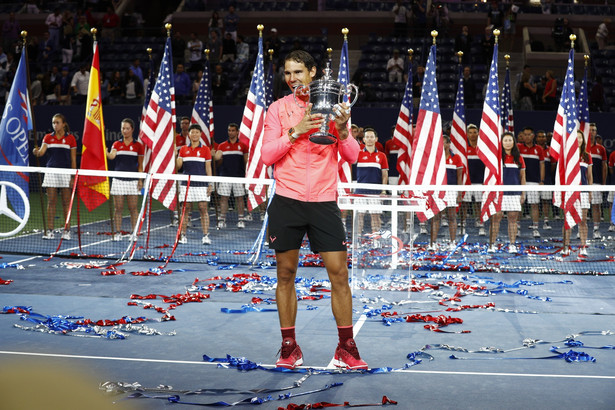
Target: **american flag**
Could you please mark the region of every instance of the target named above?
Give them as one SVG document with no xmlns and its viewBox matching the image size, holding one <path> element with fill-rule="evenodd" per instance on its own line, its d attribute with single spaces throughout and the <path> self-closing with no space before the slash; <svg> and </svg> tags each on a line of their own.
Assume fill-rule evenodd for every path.
<svg viewBox="0 0 615 410">
<path fill-rule="evenodd" d="M 502 185 L 502 165 L 501 144 L 500 140 L 502 131 L 501 126 L 499 96 L 498 73 L 498 43 L 494 45 L 493 57 L 489 74 L 488 86 L 485 98 L 479 131 L 479 137 L 477 145 L 477 151 L 479 157 L 485 165 L 484 185 Z M 488 191 L 483 197 L 481 213 L 481 218 L 483 222 L 487 220 L 493 215 L 501 210 L 502 202 L 502 192 Z"/>
<path fill-rule="evenodd" d="M 590 128 L 590 123 L 588 101 L 588 96 L 587 92 L 588 88 L 587 81 L 587 64 L 584 69 L 584 76 L 581 85 L 577 103 L 578 114 L 579 128 L 583 133 L 585 138 L 586 146 L 588 152 L 591 147 Z"/>
<path fill-rule="evenodd" d="M 577 136 L 578 125 L 574 83 L 574 50 L 570 49 L 567 70 L 563 85 L 560 102 L 558 107 L 550 149 L 550 154 L 557 162 L 557 171 L 555 175 L 555 185 L 581 185 L 579 150 Z M 565 217 L 565 228 L 570 229 L 581 221 L 580 194 L 578 190 L 573 192 L 554 192 L 554 204 L 563 209 Z"/>
<path fill-rule="evenodd" d="M 412 125 L 413 107 L 412 84 L 412 61 L 410 60 L 408 66 L 408 78 L 404 94 L 396 124 L 393 136 L 393 140 L 400 148 L 398 155 L 398 159 L 396 167 L 399 173 L 399 185 L 406 185 L 409 183 L 410 167 L 410 157 L 412 150 Z"/>
<path fill-rule="evenodd" d="M 437 185 L 442 186 L 447 184 L 445 159 L 442 136 L 442 125 L 437 88 L 435 60 L 436 60 L 436 46 L 432 45 L 425 69 L 425 73 L 416 127 L 416 142 L 413 147 L 410 166 L 409 185 Z M 427 198 L 427 208 L 425 213 L 419 211 L 418 216 L 421 222 L 431 218 L 446 207 L 444 199 L 447 191 L 429 191 L 423 193 Z"/>
<path fill-rule="evenodd" d="M 265 79 L 265 85 L 266 93 L 265 98 L 266 106 L 269 107 L 273 103 L 274 99 L 273 88 L 274 82 L 273 56 L 274 55 L 270 54 L 269 61 L 266 78 Z"/>
<path fill-rule="evenodd" d="M 465 185 L 470 183 L 467 153 L 467 147 L 468 147 L 466 126 L 465 109 L 464 84 L 463 81 L 462 68 L 460 65 L 459 70 L 459 80 L 458 87 L 453 115 L 453 120 L 451 130 L 451 147 L 454 154 L 459 156 L 463 165 L 463 176 L 462 183 Z"/>
<path fill-rule="evenodd" d="M 139 141 L 143 141 L 143 126 L 145 118 L 146 118 L 147 110 L 156 81 L 153 60 L 150 53 L 149 59 L 149 63 L 150 69 L 148 85 L 145 96 L 144 100 L 144 104 L 142 108 L 142 113 L 140 121 L 140 129 L 138 137 Z M 149 172 L 151 155 L 151 150 L 148 146 L 144 144 L 144 151 L 143 168 L 144 172 Z"/>
<path fill-rule="evenodd" d="M 211 93 L 211 88 L 209 68 L 209 62 L 207 59 L 204 65 L 202 80 L 201 79 L 191 117 L 191 122 L 200 125 L 202 131 L 200 144 L 211 148 L 214 140 L 214 126 L 213 103 Z"/>
<path fill-rule="evenodd" d="M 502 122 L 504 131 L 508 131 L 514 134 L 514 121 L 512 101 L 511 95 L 510 76 L 510 70 L 507 65 L 506 70 L 503 93 L 503 108 Z"/>
<path fill-rule="evenodd" d="M 338 73 L 338 81 L 342 86 L 343 88 L 347 87 L 350 82 L 349 78 L 348 59 L 348 45 L 347 38 L 344 38 L 343 46 L 341 51 L 340 62 Z M 338 152 L 338 178 L 340 182 L 345 183 L 352 181 L 352 170 L 350 164 L 342 159 L 340 154 Z M 349 95 L 345 94 L 343 100 L 345 102 L 349 102 Z M 348 131 L 350 135 L 350 127 L 351 121 L 349 118 L 348 125 Z M 349 193 L 349 189 L 345 189 L 346 193 Z"/>
<path fill-rule="evenodd" d="M 258 178 L 263 179 L 267 177 L 266 166 L 263 162 L 261 156 L 261 150 L 263 139 L 264 125 L 264 121 L 266 110 L 266 99 L 262 32 L 258 42 L 258 53 L 248 94 L 240 128 L 239 141 L 249 146 L 248 160 L 246 178 Z M 250 184 L 248 187 L 248 207 L 250 211 L 265 201 L 267 192 L 266 186 L 259 184 Z"/>
<path fill-rule="evenodd" d="M 149 171 L 153 173 L 175 174 L 175 154 L 174 145 L 176 120 L 174 86 L 171 57 L 171 39 L 167 38 L 164 54 L 160 67 L 157 80 L 150 99 L 142 126 L 143 132 L 142 140 L 152 151 L 152 157 Z M 174 180 L 170 179 L 162 180 L 154 179 L 152 183 L 152 196 L 169 209 L 174 211 L 176 204 L 176 185 Z"/>
</svg>

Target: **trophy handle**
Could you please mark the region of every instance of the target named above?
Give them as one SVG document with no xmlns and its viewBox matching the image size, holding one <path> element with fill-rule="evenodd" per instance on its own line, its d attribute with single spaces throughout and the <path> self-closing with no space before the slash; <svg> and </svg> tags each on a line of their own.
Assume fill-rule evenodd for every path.
<svg viewBox="0 0 615 410">
<path fill-rule="evenodd" d="M 297 99 L 297 94 L 310 96 L 310 89 L 309 85 L 299 85 L 294 88 L 293 93 L 294 98 L 296 105 L 300 107 L 301 108 L 303 108 L 303 105 L 300 105 Z"/>
<path fill-rule="evenodd" d="M 342 103 L 343 97 L 345 95 L 352 95 L 353 90 L 355 94 L 353 101 L 349 103 L 350 107 L 352 107 L 356 102 L 359 94 L 358 89 L 358 88 L 355 84 L 349 83 L 344 86 L 346 87 L 341 87 L 340 94 L 338 99 L 338 103 Z"/>
</svg>

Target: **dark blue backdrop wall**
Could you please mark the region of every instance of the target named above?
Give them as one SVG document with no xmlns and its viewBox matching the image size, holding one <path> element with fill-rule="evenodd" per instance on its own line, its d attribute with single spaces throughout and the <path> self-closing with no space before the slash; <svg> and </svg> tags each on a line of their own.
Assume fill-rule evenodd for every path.
<svg viewBox="0 0 615 410">
<path fill-rule="evenodd" d="M 56 113 L 65 114 L 72 133 L 77 137 L 80 144 L 85 116 L 85 108 L 81 106 L 34 106 L 34 114 L 39 144 L 45 134 L 52 131 L 51 124 L 51 118 Z M 355 106 L 352 111 L 352 121 L 360 126 L 372 126 L 378 131 L 380 142 L 386 141 L 391 134 L 391 128 L 396 122 L 398 114 L 398 109 L 374 108 L 368 108 Z M 104 117 L 107 145 L 121 138 L 120 127 L 121 120 L 127 117 L 133 119 L 138 125 L 141 113 L 141 107 L 133 105 L 104 106 Z M 545 111 L 515 111 L 515 129 L 519 130 L 526 126 L 530 126 L 537 130 L 541 129 L 552 132 L 556 113 Z M 240 124 L 244 107 L 234 106 L 219 106 L 214 108 L 215 130 L 215 140 L 222 143 L 227 137 L 226 129 L 228 124 L 232 122 Z M 597 123 L 599 134 L 603 137 L 605 146 L 608 151 L 615 150 L 615 133 L 612 128 L 615 124 L 615 113 L 591 113 L 590 117 L 592 121 Z M 480 124 L 481 110 L 467 110 L 467 123 Z M 177 110 L 177 116 L 190 116 L 192 107 L 188 106 L 179 106 Z M 442 110 L 442 117 L 444 122 L 452 120 L 452 110 Z M 139 133 L 136 129 L 135 136 Z M 80 148 L 77 153 L 82 153 Z M 417 116 L 415 111 L 415 121 Z"/>
</svg>

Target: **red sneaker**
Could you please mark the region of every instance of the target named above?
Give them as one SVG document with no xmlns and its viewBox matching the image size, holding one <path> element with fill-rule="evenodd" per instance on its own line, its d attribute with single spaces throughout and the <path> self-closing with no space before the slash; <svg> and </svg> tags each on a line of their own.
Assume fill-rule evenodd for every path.
<svg viewBox="0 0 615 410">
<path fill-rule="evenodd" d="M 303 364 L 302 353 L 301 349 L 297 344 L 295 340 L 291 338 L 284 338 L 282 344 L 280 351 L 280 357 L 276 363 L 276 367 L 280 367 L 284 368 L 293 369 Z"/>
<path fill-rule="evenodd" d="M 335 352 L 333 364 L 338 367 L 345 368 L 351 370 L 363 369 L 368 370 L 368 365 L 360 357 L 355 341 L 351 338 L 346 341 L 342 347 L 339 343 Z"/>
</svg>

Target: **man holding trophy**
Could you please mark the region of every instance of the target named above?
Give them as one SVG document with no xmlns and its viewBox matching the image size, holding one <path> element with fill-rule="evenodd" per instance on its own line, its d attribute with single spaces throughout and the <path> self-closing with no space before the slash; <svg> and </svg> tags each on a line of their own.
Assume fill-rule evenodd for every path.
<svg viewBox="0 0 615 410">
<path fill-rule="evenodd" d="M 335 351 L 334 365 L 349 369 L 368 369 L 367 364 L 361 359 L 353 337 L 352 316 L 352 296 L 348 281 L 346 236 L 337 202 L 338 154 L 348 163 L 356 163 L 360 146 L 354 138 L 349 138 L 348 123 L 351 106 L 347 103 L 339 103 L 341 95 L 349 92 L 342 85 L 330 79 L 330 68 L 326 68 L 324 79 L 314 80 L 317 72 L 316 62 L 310 54 L 302 50 L 294 50 L 286 56 L 284 64 L 285 81 L 294 93 L 276 101 L 270 106 L 266 115 L 262 159 L 266 165 L 274 165 L 274 177 L 276 181 L 276 192 L 269 206 L 269 246 L 276 251 L 277 279 L 276 298 L 283 341 L 277 367 L 293 369 L 303 363 L 302 353 L 295 339 L 295 323 L 297 311 L 295 280 L 303 236 L 307 233 L 312 251 L 320 253 L 331 282 L 331 303 L 339 334 L 339 343 Z"/>
</svg>

